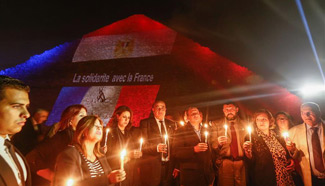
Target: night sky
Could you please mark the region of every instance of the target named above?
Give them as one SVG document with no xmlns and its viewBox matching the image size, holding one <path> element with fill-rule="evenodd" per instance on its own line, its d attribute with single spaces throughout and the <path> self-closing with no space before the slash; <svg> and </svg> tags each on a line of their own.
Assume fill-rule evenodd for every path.
<svg viewBox="0 0 325 186">
<path fill-rule="evenodd" d="M 313 82 L 322 83 L 322 78 L 298 10 L 294 0 L 169 0 L 155 0 L 147 1 L 143 0 L 95 1 L 78 1 L 72 0 L 68 1 L 52 0 L 0 0 L 0 70 L 25 62 L 33 55 L 39 54 L 60 44 L 81 38 L 83 35 L 119 20 L 135 14 L 143 14 L 166 25 L 185 36 L 240 65 L 244 66 L 258 74 L 267 80 L 282 85 L 290 90 L 295 89 L 304 84 L 309 84 Z M 324 72 L 325 66 L 325 0 L 301 0 L 315 45 Z"/>
</svg>

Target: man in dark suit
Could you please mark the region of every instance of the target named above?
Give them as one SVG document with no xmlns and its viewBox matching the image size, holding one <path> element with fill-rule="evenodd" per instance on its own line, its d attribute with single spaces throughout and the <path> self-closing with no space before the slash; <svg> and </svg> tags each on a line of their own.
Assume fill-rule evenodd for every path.
<svg viewBox="0 0 325 186">
<path fill-rule="evenodd" d="M 22 154 L 26 156 L 28 152 L 29 152 L 35 148 L 44 138 L 48 131 L 49 127 L 45 126 L 44 123 L 46 121 L 49 114 L 48 110 L 42 109 L 37 109 L 35 113 L 34 113 L 32 117 L 28 118 L 25 125 L 20 132 L 14 135 L 12 139 L 13 143 L 19 150 Z"/>
<path fill-rule="evenodd" d="M 209 129 L 203 128 L 201 124 L 202 120 L 202 113 L 195 107 L 191 107 L 186 111 L 188 122 L 184 127 L 180 127 L 175 134 L 175 138 L 173 152 L 175 159 L 179 162 L 180 168 L 180 182 L 182 186 L 207 186 L 212 185 L 214 177 L 212 162 L 212 157 L 210 148 L 208 146 L 208 132 L 206 135 L 205 132 Z"/>
<path fill-rule="evenodd" d="M 19 80 L 5 76 L 0 76 L 0 186 L 30 186 L 31 184 L 30 173 L 29 168 L 23 156 L 10 142 L 9 136 L 20 132 L 26 121 L 26 120 L 30 115 L 27 109 L 29 105 L 29 87 Z"/>
<path fill-rule="evenodd" d="M 140 175 L 141 181 L 143 186 L 167 186 L 171 185 L 172 177 L 172 173 L 174 168 L 173 159 L 170 155 L 171 150 L 172 138 L 175 128 L 176 124 L 170 120 L 165 118 L 166 112 L 166 104 L 162 101 L 159 100 L 154 103 L 152 109 L 154 117 L 149 118 L 145 119 L 140 122 L 140 128 L 142 137 L 144 140 L 143 151 L 143 156 L 141 159 L 140 171 Z M 164 138 L 166 134 L 169 138 Z"/>
</svg>

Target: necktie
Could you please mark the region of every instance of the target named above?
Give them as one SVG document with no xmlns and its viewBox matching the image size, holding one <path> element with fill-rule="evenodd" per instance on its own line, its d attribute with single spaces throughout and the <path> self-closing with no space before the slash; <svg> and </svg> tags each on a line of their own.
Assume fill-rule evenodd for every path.
<svg viewBox="0 0 325 186">
<path fill-rule="evenodd" d="M 164 138 L 164 137 L 166 133 L 163 121 L 159 121 L 160 125 L 160 129 L 162 137 Z"/>
<path fill-rule="evenodd" d="M 235 159 L 238 157 L 238 148 L 237 137 L 234 125 L 234 122 L 231 122 L 230 128 L 231 132 L 231 141 L 230 148 L 232 157 Z"/>
<path fill-rule="evenodd" d="M 323 173 L 325 171 L 324 166 L 323 159 L 322 161 L 321 147 L 319 138 L 318 133 L 318 128 L 316 127 L 310 129 L 314 130 L 313 131 L 312 138 L 312 145 L 313 151 L 314 163 L 315 167 L 319 172 Z"/>
<path fill-rule="evenodd" d="M 16 165 L 19 171 L 19 176 L 21 181 L 21 185 L 24 186 L 25 186 L 25 182 L 23 176 L 24 175 L 23 172 L 22 168 L 18 160 L 13 146 L 10 142 L 9 140 L 5 140 L 5 141 L 4 145 L 7 146 L 8 149 L 10 154 Z"/>
</svg>

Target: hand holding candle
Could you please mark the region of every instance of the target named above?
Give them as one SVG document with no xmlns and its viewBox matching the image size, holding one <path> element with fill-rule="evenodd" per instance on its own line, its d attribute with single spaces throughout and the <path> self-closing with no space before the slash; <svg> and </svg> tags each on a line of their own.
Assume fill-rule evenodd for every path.
<svg viewBox="0 0 325 186">
<path fill-rule="evenodd" d="M 121 152 L 121 164 L 120 169 L 123 170 L 124 170 L 124 159 L 126 155 L 126 149 L 123 149 Z"/>
</svg>

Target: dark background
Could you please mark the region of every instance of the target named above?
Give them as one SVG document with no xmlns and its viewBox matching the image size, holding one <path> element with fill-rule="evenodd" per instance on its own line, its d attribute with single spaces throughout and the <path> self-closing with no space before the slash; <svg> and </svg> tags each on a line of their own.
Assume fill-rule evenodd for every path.
<svg viewBox="0 0 325 186">
<path fill-rule="evenodd" d="M 301 97 L 295 90 L 306 84 L 324 83 L 300 16 L 294 0 L 163 0 L 153 0 L 149 1 L 141 0 L 98 1 L 94 0 L 90 1 L 30 0 L 0 0 L 0 70 L 10 67 L 28 60 L 32 56 L 43 52 L 65 42 L 71 41 L 81 38 L 84 34 L 88 33 L 134 14 L 143 14 L 166 25 L 183 35 L 242 66 L 246 67 L 271 82 L 279 84 Z M 325 68 L 325 13 L 325 0 L 301 0 L 322 67 L 322 72 Z M 325 104 L 325 92 L 318 96 L 302 99 L 320 102 L 321 106 Z"/>
</svg>

